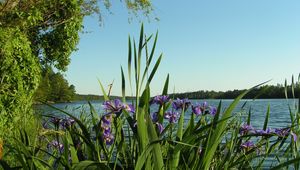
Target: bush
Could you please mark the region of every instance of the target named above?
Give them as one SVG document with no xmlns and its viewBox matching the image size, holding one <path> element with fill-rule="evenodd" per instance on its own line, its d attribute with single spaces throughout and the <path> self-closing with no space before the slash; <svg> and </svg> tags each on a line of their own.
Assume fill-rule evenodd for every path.
<svg viewBox="0 0 300 170">
<path fill-rule="evenodd" d="M 11 133 L 25 123 L 26 117 L 30 112 L 32 101 L 32 97 L 34 92 L 37 87 L 39 81 L 40 69 L 39 63 L 38 59 L 34 56 L 31 50 L 29 41 L 20 29 L 16 28 L 0 28 L 0 85 L 1 83 L 0 90 L 0 130 L 0 137 L 5 139 L 12 135 Z"/>
</svg>

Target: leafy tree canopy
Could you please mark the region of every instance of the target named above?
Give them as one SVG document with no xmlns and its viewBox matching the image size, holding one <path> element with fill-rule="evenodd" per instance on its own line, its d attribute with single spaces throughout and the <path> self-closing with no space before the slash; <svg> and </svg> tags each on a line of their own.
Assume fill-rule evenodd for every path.
<svg viewBox="0 0 300 170">
<path fill-rule="evenodd" d="M 83 18 L 88 15 L 97 14 L 101 15 L 100 6 L 110 9 L 111 4 L 109 0 L 10 0 L 0 0 L 0 116 L 0 138 L 3 136 L 9 136 L 4 132 L 9 132 L 13 129 L 17 129 L 13 125 L 21 125 L 22 120 L 27 121 L 24 117 L 29 111 L 34 93 L 39 84 L 41 72 L 50 66 L 65 72 L 70 61 L 70 55 L 75 50 L 79 40 L 79 33 L 83 27 Z M 146 0 L 125 0 L 126 7 L 135 14 L 143 10 L 146 15 L 150 13 L 152 9 L 150 1 Z M 57 79 L 62 78 L 57 75 Z"/>
<path fill-rule="evenodd" d="M 109 0 L 100 1 L 94 0 L 14 0 L 0 0 L 0 26 L 4 28 L 18 28 L 27 36 L 31 46 L 32 51 L 39 59 L 43 66 L 50 64 L 60 70 L 65 71 L 70 61 L 70 53 L 75 50 L 79 40 L 78 32 L 82 30 L 82 25 L 83 17 L 92 14 L 99 14 L 101 17 L 100 8 L 102 4 L 107 10 L 112 6 Z M 143 11 L 145 15 L 148 15 L 152 9 L 150 1 L 146 0 L 125 0 L 126 7 L 135 14 L 139 11 Z"/>
<path fill-rule="evenodd" d="M 54 102 L 69 102 L 75 99 L 76 91 L 75 92 L 75 87 L 74 85 L 70 85 L 61 73 L 54 73 L 52 69 L 48 67 L 42 74 L 42 78 L 38 88 L 35 93 L 34 97 L 37 102 L 41 101 Z"/>
</svg>

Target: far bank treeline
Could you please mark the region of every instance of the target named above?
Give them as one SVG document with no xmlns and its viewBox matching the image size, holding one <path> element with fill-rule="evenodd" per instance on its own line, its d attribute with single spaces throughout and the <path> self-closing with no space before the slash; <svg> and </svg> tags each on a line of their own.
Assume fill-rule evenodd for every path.
<svg viewBox="0 0 300 170">
<path fill-rule="evenodd" d="M 233 99 L 235 98 L 243 92 L 246 90 L 230 90 L 225 92 L 219 91 L 209 91 L 199 90 L 201 91 L 192 92 L 178 93 L 170 94 L 170 97 L 175 98 L 179 98 L 200 99 Z M 278 85 L 267 85 L 254 89 L 247 94 L 244 98 L 247 99 L 272 99 L 285 98 L 285 86 L 280 84 L 276 84 Z M 103 96 L 95 95 L 86 95 L 76 94 L 74 100 L 84 100 L 88 101 L 95 100 L 103 100 Z M 294 90 L 294 97 L 298 98 L 300 94 L 300 88 L 299 90 L 300 85 L 296 84 Z M 292 86 L 287 86 L 287 94 L 289 98 L 293 98 Z M 118 96 L 111 96 L 111 98 L 115 98 Z M 128 100 L 131 97 L 127 97 Z"/>
<path fill-rule="evenodd" d="M 235 98 L 243 92 L 246 90 L 230 90 L 225 92 L 219 91 L 206 91 L 202 90 L 194 92 L 178 93 L 170 95 L 175 97 L 173 98 L 180 98 L 199 99 L 233 99 Z M 285 86 L 280 84 L 276 84 L 278 85 L 264 85 L 250 91 L 244 98 L 247 99 L 256 99 L 254 98 L 263 99 L 268 99 L 285 98 Z M 292 86 L 287 86 L 287 94 L 289 98 L 293 98 Z M 294 89 L 294 93 L 295 97 L 298 97 L 300 93 L 299 85 L 296 84 Z"/>
<path fill-rule="evenodd" d="M 52 69 L 48 68 L 48 69 L 43 70 L 42 76 L 38 88 L 35 93 L 34 96 L 35 103 L 44 102 L 56 103 L 57 102 L 70 102 L 74 100 L 76 95 L 75 86 L 73 85 L 69 85 L 68 81 L 65 79 L 63 74 L 59 72 L 55 73 Z"/>
</svg>

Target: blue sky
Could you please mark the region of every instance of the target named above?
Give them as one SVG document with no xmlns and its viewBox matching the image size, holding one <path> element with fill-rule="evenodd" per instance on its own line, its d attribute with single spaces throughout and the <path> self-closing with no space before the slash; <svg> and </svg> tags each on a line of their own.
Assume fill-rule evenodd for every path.
<svg viewBox="0 0 300 170">
<path fill-rule="evenodd" d="M 300 59 L 300 0 L 294 0 L 285 1 L 279 0 L 194 0 L 186 1 L 154 0 L 153 5 L 155 9 L 151 22 L 143 17 L 136 18 L 128 13 L 123 4 L 118 1 L 112 4 L 111 14 L 103 12 L 104 26 L 100 27 L 96 17 L 89 17 L 84 20 L 85 31 L 91 32 L 80 35 L 81 39 L 77 51 L 72 54 L 71 63 L 66 74 L 69 83 L 74 84 L 78 94 L 101 94 L 97 78 L 101 80 L 106 86 L 114 80 L 113 94 L 120 95 L 121 90 L 120 75 L 120 66 L 127 70 L 128 35 L 138 38 L 140 27 L 140 21 L 144 22 L 145 32 L 149 35 L 158 30 L 159 34 L 156 52 L 156 56 L 163 52 L 163 59 L 157 74 L 152 83 L 151 90 L 153 95 L 157 95 L 162 91 L 164 79 L 170 73 L 170 91 L 181 92 L 204 90 L 214 90 L 219 91 L 249 88 L 272 78 L 271 84 L 284 83 L 285 79 L 291 79 L 292 74 L 298 76 Z M 158 17 L 160 21 L 154 21 L 154 16 Z M 128 20 L 129 17 L 133 18 L 129 24 Z"/>
</svg>

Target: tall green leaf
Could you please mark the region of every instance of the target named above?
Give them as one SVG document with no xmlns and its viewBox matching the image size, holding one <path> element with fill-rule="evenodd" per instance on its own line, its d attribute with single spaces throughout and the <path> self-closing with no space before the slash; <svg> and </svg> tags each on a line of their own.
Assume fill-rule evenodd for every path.
<svg viewBox="0 0 300 170">
<path fill-rule="evenodd" d="M 288 98 L 288 91 L 287 80 L 285 78 L 285 83 L 284 85 L 285 89 L 284 87 L 285 91 L 285 96 L 287 100 Z"/>
<path fill-rule="evenodd" d="M 154 169 L 163 169 L 164 166 L 162 153 L 161 146 L 159 143 L 155 143 L 154 145 L 153 143 L 152 154 L 154 165 Z M 158 137 L 155 129 L 151 119 L 150 118 L 149 114 L 147 115 L 146 116 L 146 121 L 148 129 L 149 139 L 150 142 L 153 142 L 158 140 Z"/>
<path fill-rule="evenodd" d="M 156 34 L 153 44 L 151 52 L 149 58 L 149 63 L 151 63 L 152 59 L 153 58 L 156 46 L 158 37 L 158 32 L 157 30 Z"/>
<path fill-rule="evenodd" d="M 169 79 L 169 74 L 168 74 L 166 79 L 162 93 L 162 95 L 167 95 L 168 93 Z"/>
<path fill-rule="evenodd" d="M 270 170 L 277 170 L 278 169 L 279 170 L 284 169 L 284 168 L 289 166 L 290 165 L 295 163 L 300 162 L 300 157 L 298 157 L 293 159 L 292 159 L 288 161 L 282 163 L 274 167 L 270 168 Z"/>
<path fill-rule="evenodd" d="M 149 99 L 150 92 L 149 88 L 146 88 L 143 93 L 141 97 L 141 98 L 138 108 L 139 106 L 139 113 L 137 113 L 137 122 L 138 130 L 137 128 L 139 139 L 139 144 L 140 152 L 141 154 L 147 145 L 148 141 L 148 137 L 147 128 L 145 122 L 145 114 L 146 114 L 148 109 L 147 108 L 146 104 L 147 104 L 149 100 L 146 99 Z"/>
<path fill-rule="evenodd" d="M 292 74 L 292 86 L 291 84 L 292 88 L 291 86 L 292 90 L 292 96 L 294 100 L 295 97 L 295 92 L 294 87 L 295 89 L 294 80 L 294 76 Z"/>
<path fill-rule="evenodd" d="M 263 127 L 263 130 L 266 130 L 267 128 L 268 121 L 270 113 L 270 104 L 268 104 L 268 106 L 265 119 Z"/>
<path fill-rule="evenodd" d="M 125 86 L 126 86 L 125 82 L 125 78 L 122 66 L 121 69 L 122 85 L 121 83 L 122 95 L 123 101 L 124 103 L 126 99 L 125 98 L 126 95 L 125 90 Z"/>
<path fill-rule="evenodd" d="M 75 164 L 72 168 L 72 169 L 77 170 L 83 170 L 87 169 L 90 170 L 105 169 L 111 169 L 106 165 L 104 164 L 106 163 L 95 162 L 97 161 L 84 160 L 86 161 L 82 161 L 77 164 Z"/>
<path fill-rule="evenodd" d="M 178 126 L 176 136 L 176 141 L 182 141 L 184 125 L 184 121 L 185 111 L 183 106 L 182 111 L 178 122 Z M 171 156 L 170 166 L 171 169 L 175 169 L 178 165 L 180 157 L 180 151 L 174 152 L 174 150 Z"/>
<path fill-rule="evenodd" d="M 132 56 L 132 54 L 131 39 L 129 35 L 128 38 L 128 73 L 130 88 L 132 92 L 132 86 L 131 71 Z"/>
<path fill-rule="evenodd" d="M 107 100 L 105 101 L 109 100 L 109 99 L 102 84 L 99 78 L 98 81 L 100 85 L 101 90 L 103 94 L 104 100 Z"/>
<path fill-rule="evenodd" d="M 162 58 L 162 54 L 161 54 L 156 62 L 156 63 L 153 69 L 152 70 L 150 75 L 148 79 L 148 83 L 150 83 L 152 80 L 157 70 Z"/>
<path fill-rule="evenodd" d="M 247 124 L 250 125 L 251 119 L 251 115 L 252 107 L 250 106 L 247 119 Z"/>
<path fill-rule="evenodd" d="M 227 125 L 227 121 L 226 121 L 219 123 L 216 128 L 212 134 L 210 139 L 208 140 L 207 147 L 205 147 L 210 149 L 205 149 L 205 152 L 203 158 L 204 158 L 202 163 L 201 161 L 201 169 L 209 169 L 210 165 L 214 155 L 217 148 L 217 147 L 221 141 L 223 135 L 222 135 Z M 250 91 L 254 88 L 266 83 L 266 82 L 263 83 L 258 85 L 246 91 L 238 96 L 230 105 L 225 111 L 221 119 L 226 119 L 231 116 L 232 112 L 241 99 Z"/>
</svg>

